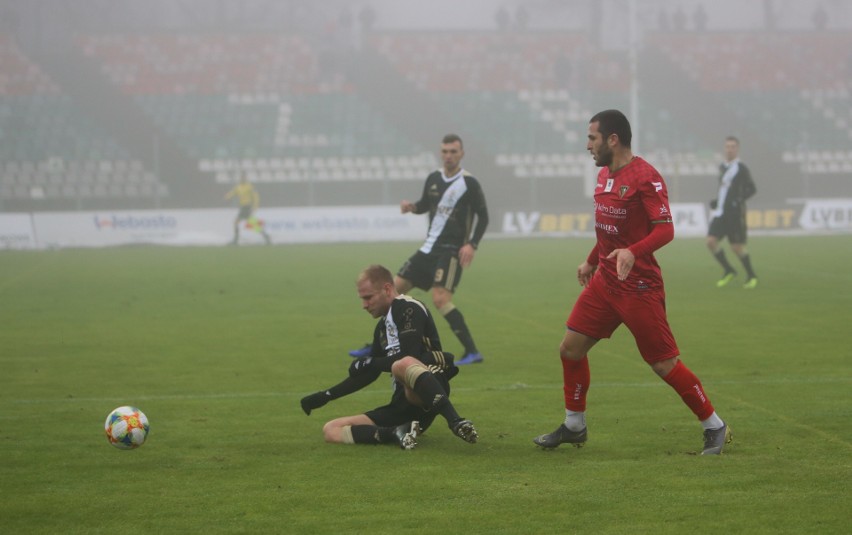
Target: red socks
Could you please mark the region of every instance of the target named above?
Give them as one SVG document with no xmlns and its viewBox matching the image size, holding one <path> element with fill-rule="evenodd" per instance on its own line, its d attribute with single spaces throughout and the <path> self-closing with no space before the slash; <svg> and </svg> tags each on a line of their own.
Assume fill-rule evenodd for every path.
<svg viewBox="0 0 852 535">
<path fill-rule="evenodd" d="M 700 381 L 679 359 L 677 364 L 664 379 L 681 397 L 684 402 L 700 420 L 705 420 L 714 414 L 714 409 L 702 386 Z M 590 383 L 590 372 L 587 355 L 579 360 L 572 360 L 562 357 L 565 408 L 575 412 L 584 412 L 586 408 L 586 397 Z"/>
<path fill-rule="evenodd" d="M 704 391 L 700 381 L 679 359 L 671 372 L 663 378 L 681 397 L 684 402 L 700 420 L 704 420 L 710 417 L 714 413 L 714 409 Z"/>
<path fill-rule="evenodd" d="M 563 368 L 563 376 L 565 403 L 566 409 L 577 412 L 584 412 L 586 407 L 586 396 L 590 382 L 590 372 L 587 355 L 579 360 L 572 360 L 561 357 Z"/>
</svg>

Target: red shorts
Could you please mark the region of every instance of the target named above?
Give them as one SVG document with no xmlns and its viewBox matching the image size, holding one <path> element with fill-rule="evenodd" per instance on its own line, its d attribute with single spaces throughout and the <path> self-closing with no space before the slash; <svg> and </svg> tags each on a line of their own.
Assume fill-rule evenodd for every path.
<svg viewBox="0 0 852 535">
<path fill-rule="evenodd" d="M 571 330 L 596 339 L 609 338 L 618 326 L 624 323 L 632 333 L 643 359 L 650 364 L 678 356 L 679 351 L 666 318 L 665 303 L 665 292 L 661 290 L 649 290 L 641 293 L 625 294 L 610 293 L 600 275 L 596 274 L 586 288 L 582 291 L 575 304 L 566 323 L 567 327 Z"/>
</svg>

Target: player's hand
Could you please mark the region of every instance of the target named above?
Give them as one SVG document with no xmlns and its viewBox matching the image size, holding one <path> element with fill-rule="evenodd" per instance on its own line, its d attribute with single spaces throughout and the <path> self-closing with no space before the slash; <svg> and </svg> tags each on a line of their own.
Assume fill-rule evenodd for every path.
<svg viewBox="0 0 852 535">
<path fill-rule="evenodd" d="M 400 209 L 402 214 L 408 213 L 414 211 L 416 207 L 415 204 L 409 201 L 405 200 L 403 200 L 400 204 Z"/>
<path fill-rule="evenodd" d="M 371 370 L 373 361 L 372 357 L 363 358 L 355 359 L 350 366 L 349 371 L 349 376 L 355 376 L 366 372 Z"/>
<path fill-rule="evenodd" d="M 588 285 L 597 268 L 597 266 L 592 265 L 585 261 L 578 266 L 577 275 L 579 284 L 584 287 Z"/>
<path fill-rule="evenodd" d="M 616 249 L 607 256 L 607 259 L 616 258 L 616 263 L 617 275 L 619 280 L 624 281 L 627 277 L 635 262 L 635 257 L 629 249 Z"/>
<path fill-rule="evenodd" d="M 470 244 L 465 244 L 460 248 L 458 253 L 459 263 L 462 268 L 466 268 L 472 263 L 475 253 L 474 247 Z"/>
<path fill-rule="evenodd" d="M 331 396 L 328 390 L 311 394 L 301 399 L 301 406 L 306 415 L 310 415 L 311 411 L 327 404 L 331 400 Z"/>
</svg>

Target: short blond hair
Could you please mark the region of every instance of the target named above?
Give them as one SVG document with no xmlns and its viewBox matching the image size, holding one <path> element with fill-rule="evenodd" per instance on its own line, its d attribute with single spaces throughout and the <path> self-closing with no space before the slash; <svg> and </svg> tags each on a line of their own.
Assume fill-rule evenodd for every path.
<svg viewBox="0 0 852 535">
<path fill-rule="evenodd" d="M 358 277 L 358 281 L 364 280 L 368 280 L 375 286 L 381 286 L 387 283 L 393 285 L 393 275 L 386 267 L 377 264 L 373 264 L 362 270 Z"/>
</svg>

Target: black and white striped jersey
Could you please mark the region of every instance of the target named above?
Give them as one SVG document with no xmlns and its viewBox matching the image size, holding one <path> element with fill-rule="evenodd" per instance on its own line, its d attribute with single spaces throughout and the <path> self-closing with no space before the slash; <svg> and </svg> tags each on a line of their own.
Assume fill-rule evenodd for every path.
<svg viewBox="0 0 852 535">
<path fill-rule="evenodd" d="M 436 365 L 443 368 L 451 364 L 451 357 L 443 355 L 440 339 L 433 317 L 423 303 L 409 296 L 403 294 L 395 298 L 387 315 L 380 319 L 374 331 L 371 355 L 379 358 L 386 357 L 394 361 L 406 356 L 413 356 L 427 365 Z"/>
<path fill-rule="evenodd" d="M 446 177 L 443 170 L 439 169 L 430 174 L 426 180 L 421 198 L 415 204 L 414 214 L 428 213 L 430 222 L 426 239 L 420 250 L 427 254 L 437 247 L 449 247 L 458 248 L 467 243 L 471 243 L 476 248 L 484 235 L 488 222 L 488 213 L 485 198 L 480 184 L 477 179 L 463 169 L 451 177 Z"/>
</svg>

